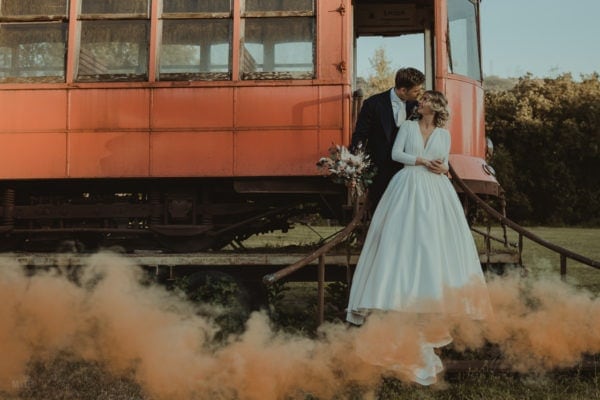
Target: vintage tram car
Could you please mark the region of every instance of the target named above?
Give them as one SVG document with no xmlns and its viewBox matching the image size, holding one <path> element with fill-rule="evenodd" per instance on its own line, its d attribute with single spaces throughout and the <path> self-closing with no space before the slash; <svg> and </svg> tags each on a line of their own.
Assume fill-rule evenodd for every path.
<svg viewBox="0 0 600 400">
<path fill-rule="evenodd" d="M 342 220 L 347 199 L 344 186 L 334 185 L 319 175 L 315 163 L 333 143 L 349 145 L 356 109 L 356 43 L 359 36 L 398 36 L 417 33 L 422 39 L 426 86 L 445 92 L 451 104 L 452 166 L 477 193 L 497 195 L 500 189 L 485 161 L 482 76 L 480 62 L 478 1 L 462 0 L 127 0 L 1 0 L 0 7 L 0 229 L 3 249 L 45 249 L 71 237 L 91 248 L 115 243 L 130 249 L 157 246 L 180 252 L 217 249 L 257 233 L 288 228 L 291 216 L 315 212 Z"/>
</svg>

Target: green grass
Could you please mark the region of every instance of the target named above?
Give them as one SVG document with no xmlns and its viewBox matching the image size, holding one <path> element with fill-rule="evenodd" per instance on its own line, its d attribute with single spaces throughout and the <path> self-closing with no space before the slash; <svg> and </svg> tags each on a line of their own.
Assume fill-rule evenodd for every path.
<svg viewBox="0 0 600 400">
<path fill-rule="evenodd" d="M 331 399 L 318 398 L 310 395 L 302 397 L 288 397 L 291 400 L 432 400 L 600 400 L 600 375 L 595 373 L 564 372 L 541 375 L 522 375 L 479 371 L 470 373 L 448 374 L 440 383 L 427 387 L 402 382 L 392 378 L 382 378 L 376 387 L 363 387 L 349 383 L 344 391 Z M 142 387 L 130 377 L 112 376 L 95 363 L 71 360 L 60 357 L 45 364 L 38 363 L 31 366 L 30 374 L 19 392 L 11 394 L 0 392 L 0 400 L 61 400 L 65 399 L 90 400 L 150 400 L 151 398 L 143 393 Z M 219 400 L 238 400 L 246 397 L 232 397 Z M 210 399 L 199 393 L 197 399 Z"/>
<path fill-rule="evenodd" d="M 393 379 L 384 379 L 376 391 L 376 398 L 380 400 L 404 399 L 413 400 L 478 400 L 491 399 L 514 400 L 536 399 L 555 400 L 567 400 L 600 399 L 600 379 L 598 375 L 565 374 L 551 374 L 543 376 L 522 376 L 510 374 L 487 372 L 477 372 L 448 377 L 446 381 L 431 387 L 423 387 L 402 383 Z"/>
<path fill-rule="evenodd" d="M 343 226 L 314 226 L 310 225 L 296 224 L 294 228 L 285 233 L 278 231 L 266 234 L 256 235 L 244 240 L 243 245 L 247 248 L 251 248 L 270 247 L 274 248 L 290 246 L 306 246 L 315 245 L 325 240 L 344 228 Z"/>
<path fill-rule="evenodd" d="M 600 228 L 565 228 L 543 227 L 532 227 L 526 228 L 537 236 L 545 240 L 596 261 L 600 261 Z M 545 275 L 560 276 L 560 258 L 559 254 L 540 245 L 530 239 L 524 238 L 523 243 L 523 264 L 532 276 Z M 567 282 L 586 288 L 596 293 L 600 293 L 600 270 L 567 258 Z M 509 229 L 508 234 L 509 242 L 518 243 L 518 234 Z M 501 237 L 502 231 L 498 226 L 492 229 L 494 235 Z M 480 247 L 482 242 L 480 235 L 475 234 L 476 241 Z M 493 244 L 493 247 L 501 247 L 501 244 Z"/>
</svg>

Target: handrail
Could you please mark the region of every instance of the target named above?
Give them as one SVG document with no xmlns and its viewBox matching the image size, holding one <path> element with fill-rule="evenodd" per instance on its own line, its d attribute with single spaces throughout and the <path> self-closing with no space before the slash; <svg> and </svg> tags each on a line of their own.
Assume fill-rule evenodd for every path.
<svg viewBox="0 0 600 400">
<path fill-rule="evenodd" d="M 501 243 L 505 244 L 506 246 L 517 247 L 517 244 L 513 243 L 507 243 L 502 239 L 489 234 L 478 229 L 473 227 L 471 227 L 471 231 L 472 231 L 479 234 L 480 235 L 485 237 L 489 237 L 490 239 L 495 241 Z"/>
<path fill-rule="evenodd" d="M 600 261 L 593 260 L 562 247 L 547 241 L 527 230 L 506 217 L 494 209 L 472 191 L 458 175 L 450 164 L 449 171 L 453 180 L 471 200 L 473 200 L 489 215 L 495 218 L 504 224 L 508 226 L 520 234 L 541 245 L 561 255 L 561 273 L 563 276 L 566 272 L 566 259 L 567 257 L 579 262 L 600 270 Z"/>
<path fill-rule="evenodd" d="M 317 273 L 317 321 L 320 326 L 324 322 L 325 284 L 325 254 L 335 246 L 347 238 L 360 224 L 368 204 L 365 200 L 366 194 L 355 199 L 354 205 L 354 217 L 346 227 L 335 235 L 332 239 L 304 258 L 289 266 L 279 270 L 274 273 L 268 274 L 263 277 L 263 284 L 270 285 L 298 270 L 307 265 L 315 259 L 319 258 Z"/>
<path fill-rule="evenodd" d="M 364 214 L 367 203 L 358 199 L 356 204 L 362 204 L 362 206 L 357 206 L 353 218 L 345 228 L 339 232 L 328 242 L 302 259 L 291 265 L 275 272 L 264 276 L 263 281 L 266 285 L 270 285 L 307 265 L 317 258 L 326 254 L 329 250 L 349 236 L 360 223 Z"/>
</svg>

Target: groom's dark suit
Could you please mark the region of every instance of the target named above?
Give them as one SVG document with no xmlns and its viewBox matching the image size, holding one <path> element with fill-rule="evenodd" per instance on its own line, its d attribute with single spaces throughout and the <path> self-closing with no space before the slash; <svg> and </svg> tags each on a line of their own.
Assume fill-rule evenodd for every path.
<svg viewBox="0 0 600 400">
<path fill-rule="evenodd" d="M 365 100 L 360 111 L 352 138 L 351 148 L 355 149 L 358 144 L 362 143 L 377 169 L 377 173 L 369 189 L 369 199 L 373 212 L 393 175 L 401 169 L 403 165 L 392 160 L 391 155 L 392 147 L 398 131 L 393 112 L 390 89 L 381 93 L 374 95 Z M 406 104 L 406 114 L 407 120 L 419 102 L 409 100 Z"/>
</svg>

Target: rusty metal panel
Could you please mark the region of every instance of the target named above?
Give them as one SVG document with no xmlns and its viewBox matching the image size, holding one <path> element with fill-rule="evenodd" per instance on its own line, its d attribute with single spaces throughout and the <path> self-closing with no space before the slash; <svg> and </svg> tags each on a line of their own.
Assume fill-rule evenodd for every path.
<svg viewBox="0 0 600 400">
<path fill-rule="evenodd" d="M 317 78 L 322 81 L 345 82 L 350 82 L 352 74 L 349 69 L 352 64 L 352 60 L 349 57 L 352 44 L 351 31 L 351 22 L 350 1 L 319 1 L 315 3 L 318 8 L 317 13 L 317 38 L 318 42 L 317 49 Z"/>
<path fill-rule="evenodd" d="M 483 112 L 484 103 L 483 94 L 483 89 L 478 82 L 464 77 L 452 75 L 446 80 L 446 95 L 448 99 L 451 114 L 449 128 L 452 138 L 452 142 L 451 153 L 457 153 L 481 157 L 485 157 L 485 138 Z"/>
<path fill-rule="evenodd" d="M 416 3 L 408 4 L 398 4 L 401 2 L 389 2 L 385 4 L 371 4 L 365 2 L 356 6 L 356 32 L 360 35 L 368 34 L 393 35 L 409 32 L 418 32 L 422 27 L 422 17 Z"/>
<path fill-rule="evenodd" d="M 109 89 L 99 88 L 95 89 L 74 90 L 70 92 L 70 104 L 69 127 L 75 130 L 100 130 L 149 129 L 149 106 L 150 90 L 142 88 L 113 88 Z"/>
<path fill-rule="evenodd" d="M 319 155 L 315 159 L 315 164 L 318 158 L 328 155 L 328 150 L 332 145 L 343 144 L 342 136 L 342 132 L 339 130 L 323 130 L 319 132 L 319 149 L 318 147 Z M 317 172 L 317 168 L 315 166 L 315 172 Z"/>
<path fill-rule="evenodd" d="M 493 190 L 497 191 L 498 187 L 497 180 L 491 173 L 487 166 L 487 164 L 482 158 L 459 154 L 451 154 L 449 161 L 457 175 L 463 180 L 468 181 L 480 182 L 484 187 L 486 182 L 492 184 Z"/>
<path fill-rule="evenodd" d="M 60 178 L 65 177 L 66 169 L 66 135 L 62 133 L 0 133 L 0 178 L 5 179 L 22 178 L 26 179 L 43 177 L 48 178 Z"/>
<path fill-rule="evenodd" d="M 185 128 L 191 129 L 196 128 L 233 127 L 233 95 L 234 89 L 229 87 L 216 87 L 214 88 L 160 88 L 153 91 L 151 121 L 152 129 Z"/>
<path fill-rule="evenodd" d="M 152 132 L 151 137 L 151 175 L 156 177 L 167 176 L 231 176 L 233 172 L 233 134 L 229 132 Z"/>
<path fill-rule="evenodd" d="M 259 131 L 254 130 L 236 132 L 234 153 L 235 157 L 234 176 L 257 176 L 314 175 L 316 169 L 315 165 L 318 153 L 318 136 L 316 130 L 296 131 L 277 130 L 265 131 Z"/>
<path fill-rule="evenodd" d="M 287 126 L 297 128 L 312 126 L 316 127 L 318 122 L 318 88 L 314 86 L 256 86 L 254 87 L 240 87 L 237 92 L 235 121 L 236 127 L 278 127 Z"/>
<path fill-rule="evenodd" d="M 343 126 L 344 119 L 347 115 L 347 111 L 344 108 L 345 103 L 343 93 L 344 87 L 337 85 L 335 86 L 321 86 L 319 89 L 319 99 L 318 99 L 320 107 L 319 116 L 319 124 L 321 128 L 336 128 L 341 129 Z"/>
<path fill-rule="evenodd" d="M 149 136 L 147 132 L 85 132 L 83 133 L 70 133 L 68 139 L 69 154 L 68 159 L 68 177 L 144 177 L 149 175 Z"/>
<path fill-rule="evenodd" d="M 66 91 L 62 90 L 2 90 L 0 93 L 0 108 L 1 112 L 0 125 L 0 132 L 50 131 L 61 131 L 66 129 L 66 118 L 65 118 L 67 103 L 66 98 Z"/>
</svg>

